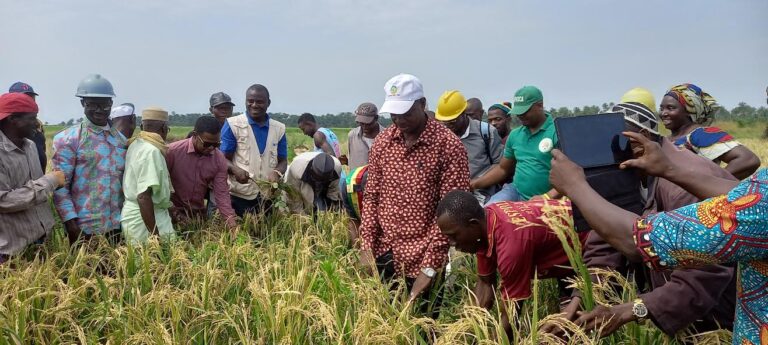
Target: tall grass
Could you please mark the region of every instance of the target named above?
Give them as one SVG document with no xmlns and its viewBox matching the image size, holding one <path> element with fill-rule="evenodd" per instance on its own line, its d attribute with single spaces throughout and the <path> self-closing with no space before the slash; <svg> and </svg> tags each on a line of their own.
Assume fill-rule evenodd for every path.
<svg viewBox="0 0 768 345">
<path fill-rule="evenodd" d="M 526 302 L 519 314 L 510 315 L 518 322 L 512 339 L 507 339 L 501 330 L 499 309 L 488 311 L 470 305 L 470 289 L 474 284 L 474 259 L 466 254 L 454 260 L 455 283 L 449 287 L 441 316 L 436 321 L 417 314 L 405 302 L 405 293 L 402 289 L 392 292 L 373 277 L 363 276 L 355 268 L 357 253 L 348 248 L 346 218 L 330 213 L 316 217 L 279 215 L 247 219 L 237 237 L 222 232 L 223 224 L 218 220 L 183 230 L 179 240 L 168 244 L 153 240 L 143 247 L 111 246 L 101 238 L 71 250 L 58 228 L 46 244 L 31 248 L 8 264 L 0 266 L 0 343 L 35 344 L 79 343 L 142 344 L 444 344 L 531 344 L 564 342 L 549 335 L 535 332 L 541 324 L 555 317 L 542 317 L 556 311 L 555 284 L 549 281 L 538 281 L 534 300 Z M 637 342 L 636 334 L 623 330 L 607 343 L 650 344 L 654 342 Z M 564 343 L 575 344 L 599 343 L 596 338 L 582 332 L 569 337 Z M 641 330 L 655 340 L 667 338 L 650 325 L 641 325 Z M 594 289 L 609 289 L 598 284 Z"/>
</svg>

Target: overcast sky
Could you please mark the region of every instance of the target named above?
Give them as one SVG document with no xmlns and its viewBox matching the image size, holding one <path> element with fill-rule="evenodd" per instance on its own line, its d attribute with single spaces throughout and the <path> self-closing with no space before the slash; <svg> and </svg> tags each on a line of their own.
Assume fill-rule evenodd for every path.
<svg viewBox="0 0 768 345">
<path fill-rule="evenodd" d="M 768 0 L 742 1 L 514 1 L 389 0 L 385 1 L 313 0 L 248 1 L 244 0 L 143 0 L 117 1 L 93 0 L 0 0 L 0 85 L 4 88 L 19 80 L 30 83 L 39 94 L 40 118 L 51 123 L 82 116 L 82 108 L 74 94 L 79 80 L 89 73 L 100 73 L 113 83 L 117 97 L 114 103 L 133 102 L 140 108 L 156 104 L 178 113 L 207 112 L 209 95 L 220 90 L 232 95 L 237 111 L 243 111 L 245 89 L 255 82 L 270 88 L 273 112 L 325 114 L 353 110 L 357 104 L 366 101 L 382 104 L 384 82 L 401 71 L 421 78 L 431 108 L 444 90 L 459 89 L 468 97 L 480 97 L 485 105 L 511 98 L 517 88 L 530 83 L 543 89 L 546 107 L 592 105 L 616 100 L 628 89 L 639 85 L 653 90 L 658 100 L 670 85 L 693 81 L 730 109 L 742 100 L 754 106 L 765 105 L 768 71 Z"/>
</svg>

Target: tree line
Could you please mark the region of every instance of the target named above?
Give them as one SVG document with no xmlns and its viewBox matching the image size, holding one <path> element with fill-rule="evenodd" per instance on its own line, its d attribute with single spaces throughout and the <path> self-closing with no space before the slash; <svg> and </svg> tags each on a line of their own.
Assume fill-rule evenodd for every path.
<svg viewBox="0 0 768 345">
<path fill-rule="evenodd" d="M 721 108 L 715 117 L 718 119 L 731 120 L 747 123 L 755 121 L 768 120 L 768 108 L 762 106 L 758 108 L 753 107 L 743 102 L 731 109 Z M 581 107 L 567 108 L 569 107 L 551 108 L 547 111 L 555 117 L 567 117 L 583 115 L 590 115 L 605 112 L 616 104 L 612 102 L 599 105 L 590 105 Z M 341 112 L 343 113 L 316 115 L 317 120 L 321 126 L 335 128 L 352 128 L 357 126 L 354 118 L 354 114 L 350 112 Z M 210 113 L 194 113 L 180 114 L 173 112 L 169 115 L 169 121 L 171 126 L 194 126 L 195 121 L 201 116 L 210 116 Z M 288 127 L 298 127 L 299 114 L 275 113 L 270 113 L 272 119 L 282 122 Z M 72 125 L 83 120 L 81 119 L 72 119 L 60 122 L 59 125 Z M 380 123 L 385 126 L 392 124 L 389 118 L 380 117 Z"/>
</svg>

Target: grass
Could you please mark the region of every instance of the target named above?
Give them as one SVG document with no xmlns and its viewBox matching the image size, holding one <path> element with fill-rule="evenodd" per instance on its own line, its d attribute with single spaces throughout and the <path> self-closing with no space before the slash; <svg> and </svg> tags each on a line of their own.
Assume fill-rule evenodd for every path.
<svg viewBox="0 0 768 345">
<path fill-rule="evenodd" d="M 307 216 L 281 214 L 246 220 L 236 238 L 225 234 L 220 219 L 183 230 L 179 240 L 172 243 L 151 242 L 143 248 L 113 247 L 100 240 L 70 250 L 59 223 L 46 244 L 34 246 L 8 264 L 0 266 L 0 344 L 56 344 L 60 343 L 155 344 L 430 344 L 676 344 L 679 340 L 668 338 L 649 322 L 625 325 L 611 337 L 598 340 L 557 316 L 557 288 L 553 280 L 536 281 L 534 295 L 512 319 L 517 320 L 511 339 L 499 334 L 499 307 L 487 311 L 471 305 L 471 289 L 475 284 L 474 257 L 460 254 L 453 259 L 455 282 L 449 287 L 440 318 L 432 320 L 415 313 L 404 301 L 405 294 L 402 290 L 391 292 L 374 278 L 361 275 L 355 268 L 358 252 L 349 248 L 345 216 L 329 213 L 314 219 Z M 580 248 L 571 246 L 573 233 L 561 221 L 562 215 L 553 210 L 546 217 L 564 243 L 570 259 L 581 275 L 572 284 L 593 298 L 593 304 L 615 304 L 633 300 L 635 293 L 634 285 L 608 271 L 584 271 Z M 753 128 L 734 128 L 732 134 L 768 162 L 768 147 Z M 721 331 L 698 335 L 679 335 L 689 341 L 705 344 L 730 344 L 730 332 Z M 564 341 L 536 331 L 546 322 L 554 322 L 573 334 Z M 289 147 L 311 146 L 310 139 L 294 129 L 289 129 Z M 603 276 L 590 288 L 587 284 L 589 273 Z M 609 280 L 623 287 L 620 294 L 609 286 Z M 337 129 L 336 134 L 345 142 L 347 132 Z M 171 135 L 188 132 L 189 128 L 178 128 Z M 49 140 L 57 128 L 47 127 Z"/>
</svg>

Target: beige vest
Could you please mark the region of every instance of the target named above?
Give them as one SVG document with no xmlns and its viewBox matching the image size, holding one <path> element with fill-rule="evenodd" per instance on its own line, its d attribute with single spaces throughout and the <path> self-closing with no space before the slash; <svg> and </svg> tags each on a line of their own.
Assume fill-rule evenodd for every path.
<svg viewBox="0 0 768 345">
<path fill-rule="evenodd" d="M 249 122 L 246 114 L 242 114 L 228 119 L 227 120 L 234 135 L 237 141 L 237 146 L 233 158 L 233 162 L 236 166 L 245 170 L 256 180 L 266 180 L 268 175 L 276 168 L 278 162 L 277 151 L 278 143 L 285 133 L 285 125 L 277 121 L 269 119 L 269 129 L 265 149 L 263 154 L 259 154 L 259 148 L 254 133 Z M 255 182 L 251 181 L 245 184 L 238 183 L 231 174 L 228 179 L 231 195 L 249 200 L 253 200 L 261 193 L 268 193 L 268 188 L 261 190 Z"/>
</svg>

